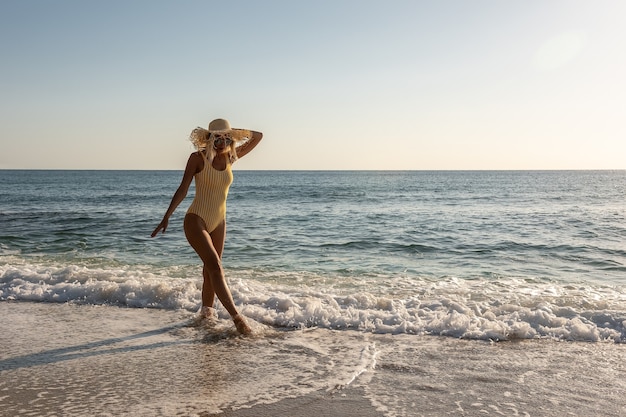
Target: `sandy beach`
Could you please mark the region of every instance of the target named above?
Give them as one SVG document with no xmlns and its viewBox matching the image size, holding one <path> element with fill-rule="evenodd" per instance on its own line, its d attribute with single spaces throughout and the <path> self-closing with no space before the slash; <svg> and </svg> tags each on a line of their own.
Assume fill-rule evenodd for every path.
<svg viewBox="0 0 626 417">
<path fill-rule="evenodd" d="M 3 324 L 0 336 L 0 415 L 5 416 L 29 415 L 100 416 L 220 416 L 231 417 L 264 416 L 423 416 L 442 415 L 617 416 L 626 413 L 626 383 L 622 378 L 626 370 L 626 351 L 621 344 L 566 342 L 547 340 L 492 343 L 431 336 L 381 335 L 319 329 L 284 331 L 253 323 L 257 334 L 247 338 L 239 337 L 226 319 L 208 326 L 195 322 L 188 312 L 60 304 L 0 302 Z"/>
</svg>

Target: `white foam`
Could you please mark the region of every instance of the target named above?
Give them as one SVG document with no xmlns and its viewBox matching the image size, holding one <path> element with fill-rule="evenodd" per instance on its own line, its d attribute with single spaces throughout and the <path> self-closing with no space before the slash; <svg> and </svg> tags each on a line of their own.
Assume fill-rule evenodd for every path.
<svg viewBox="0 0 626 417">
<path fill-rule="evenodd" d="M 44 302 L 74 302 L 92 304 L 109 304 L 133 307 L 145 307 L 194 310 L 199 307 L 200 285 L 196 280 L 164 277 L 157 276 L 152 273 L 139 270 L 109 269 L 91 268 L 73 265 L 64 267 L 40 266 L 22 264 L 18 266 L 4 265 L 0 267 L 0 300 L 22 300 Z"/>
<path fill-rule="evenodd" d="M 618 287 L 582 286 L 561 285 L 549 282 L 509 279 L 495 281 L 450 279 L 435 281 L 411 278 L 412 289 L 391 293 L 381 284 L 352 288 L 326 285 L 318 278 L 310 288 L 295 276 L 285 277 L 284 284 L 278 283 L 268 275 L 253 271 L 228 272 L 232 292 L 243 313 L 257 321 L 272 326 L 292 328 L 316 327 L 388 334 L 431 334 L 473 339 L 492 340 L 528 339 L 546 337 L 568 340 L 626 342 L 626 289 Z M 68 302 L 92 304 L 107 304 L 145 308 L 198 310 L 201 303 L 201 281 L 196 278 L 172 277 L 165 269 L 163 276 L 141 269 L 104 269 L 73 265 L 60 267 L 22 264 L 0 265 L 0 300 L 23 300 L 45 302 Z M 189 269 L 189 275 L 199 277 L 199 269 Z M 226 316 L 226 312 L 218 305 L 219 314 Z M 387 277 L 384 282 L 394 281 L 394 277 Z M 176 271 L 175 276 L 186 275 Z"/>
</svg>

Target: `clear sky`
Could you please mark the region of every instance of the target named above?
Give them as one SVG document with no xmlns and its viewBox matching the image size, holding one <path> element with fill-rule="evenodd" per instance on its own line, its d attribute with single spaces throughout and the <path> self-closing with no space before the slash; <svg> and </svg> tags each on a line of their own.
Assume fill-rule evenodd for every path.
<svg viewBox="0 0 626 417">
<path fill-rule="evenodd" d="M 480 0 L 381 0 L 147 1 L 131 0 L 5 0 L 0 2 L 0 168 L 83 169 L 182 169 L 192 148 L 187 139 L 191 130 L 219 117 L 228 118 L 233 126 L 263 131 L 265 138 L 256 150 L 237 163 L 238 169 L 626 169 L 626 0 L 526 0 L 522 1 Z"/>
</svg>

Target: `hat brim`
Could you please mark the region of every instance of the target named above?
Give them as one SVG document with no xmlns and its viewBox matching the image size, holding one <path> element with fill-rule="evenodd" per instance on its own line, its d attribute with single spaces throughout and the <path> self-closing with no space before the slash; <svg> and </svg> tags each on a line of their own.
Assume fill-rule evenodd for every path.
<svg viewBox="0 0 626 417">
<path fill-rule="evenodd" d="M 201 127 L 197 127 L 191 132 L 190 137 L 191 142 L 198 148 L 204 147 L 209 140 L 211 133 L 228 133 L 236 144 L 242 143 L 248 140 L 253 136 L 250 130 L 233 128 L 232 129 L 218 130 L 214 130 L 210 131 Z"/>
</svg>

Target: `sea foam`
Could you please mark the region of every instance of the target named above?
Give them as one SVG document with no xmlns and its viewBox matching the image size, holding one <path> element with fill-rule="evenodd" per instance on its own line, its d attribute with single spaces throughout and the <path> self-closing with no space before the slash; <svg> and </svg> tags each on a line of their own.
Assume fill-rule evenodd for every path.
<svg viewBox="0 0 626 417">
<path fill-rule="evenodd" d="M 452 278 L 437 281 L 412 278 L 412 291 L 405 289 L 399 293 L 386 292 L 383 285 L 356 288 L 316 285 L 294 284 L 298 279 L 285 278 L 286 285 L 269 278 L 270 273 L 243 271 L 227 271 L 234 299 L 245 315 L 266 325 L 285 328 L 304 328 L 317 327 L 338 330 L 351 330 L 387 334 L 441 335 L 461 338 L 498 341 L 517 339 L 554 338 L 562 340 L 626 342 L 626 294 L 618 287 L 604 286 L 562 285 L 551 282 L 531 282 L 527 279 L 467 280 Z M 175 276 L 171 274 L 158 275 L 148 268 L 93 268 L 76 265 L 64 266 L 34 265 L 21 263 L 0 265 L 0 300 L 111 305 L 138 308 L 181 309 L 196 312 L 201 304 L 201 279 Z M 226 312 L 218 302 L 218 313 L 227 318 Z"/>
</svg>

